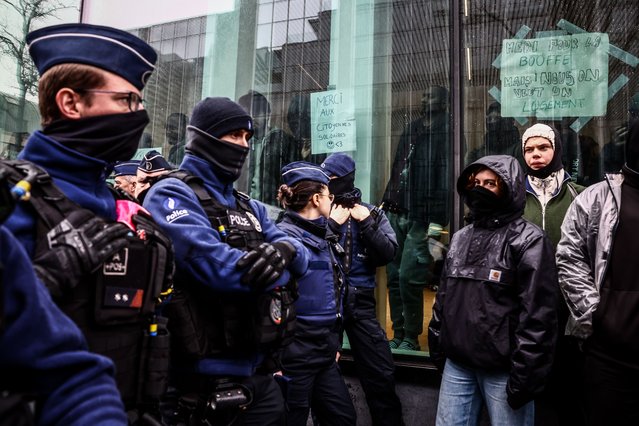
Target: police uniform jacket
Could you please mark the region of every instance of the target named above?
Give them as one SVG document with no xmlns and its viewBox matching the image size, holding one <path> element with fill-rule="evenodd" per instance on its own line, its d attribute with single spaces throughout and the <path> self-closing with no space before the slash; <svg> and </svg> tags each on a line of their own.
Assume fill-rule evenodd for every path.
<svg viewBox="0 0 639 426">
<path fill-rule="evenodd" d="M 2 390 L 25 392 L 36 396 L 39 402 L 36 419 L 38 424 L 91 425 L 127 425 L 127 420 L 122 403 L 113 378 L 113 365 L 109 359 L 89 352 L 79 329 L 53 303 L 44 285 L 36 279 L 30 261 L 23 249 L 5 228 L 0 228 L 0 261 L 3 266 L 0 288 L 2 305 L 0 309 L 2 313 L 0 332 L 0 373 Z"/>
<path fill-rule="evenodd" d="M 351 218 L 341 225 L 329 218 L 329 225 L 332 231 L 339 235 L 341 245 L 346 251 L 345 256 L 350 257 L 349 266 L 346 271 L 348 285 L 356 287 L 374 288 L 376 284 L 375 277 L 377 267 L 384 266 L 394 259 L 398 246 L 396 235 L 384 213 L 370 204 L 360 203 L 372 212 L 370 216 L 359 222 Z"/>
<path fill-rule="evenodd" d="M 109 164 L 99 159 L 87 156 L 79 152 L 66 147 L 39 131 L 35 131 L 32 135 L 18 158 L 30 161 L 38 165 L 47 171 L 55 183 L 68 198 L 77 204 L 91 211 L 101 218 L 113 221 L 116 217 L 116 202 L 106 183 L 106 179 L 111 172 L 112 168 Z M 36 216 L 34 212 L 22 202 L 6 223 L 8 227 L 26 249 L 29 255 L 33 255 L 35 250 Z"/>
<path fill-rule="evenodd" d="M 333 327 L 341 313 L 341 292 L 337 291 L 336 274 L 334 270 L 334 261 L 329 244 L 325 236 L 326 228 L 312 222 L 291 211 L 287 211 L 283 219 L 277 226 L 288 235 L 301 242 L 308 250 L 308 267 L 297 278 L 299 297 L 295 303 L 298 322 L 309 325 Z"/>
<path fill-rule="evenodd" d="M 246 253 L 223 242 L 218 230 L 213 228 L 194 191 L 184 182 L 176 178 L 167 178 L 159 181 L 151 187 L 144 200 L 144 207 L 149 210 L 156 221 L 173 242 L 178 275 L 184 279 L 192 280 L 215 291 L 229 293 L 248 293 L 253 289 L 241 283 L 241 277 L 247 271 L 236 268 L 236 263 Z M 215 173 L 211 165 L 206 161 L 198 157 L 187 153 L 179 168 L 202 179 L 205 189 L 221 204 L 234 208 L 236 204 L 232 183 L 222 181 Z M 290 270 L 300 273 L 307 268 L 307 253 L 299 242 L 288 237 L 271 222 L 263 205 L 254 200 L 248 201 L 266 242 L 288 241 L 295 246 L 297 253 L 289 266 Z M 250 376 L 262 359 L 258 353 L 254 357 L 243 359 L 207 359 L 199 361 L 195 367 L 195 371 L 210 375 L 227 374 L 242 376 Z M 289 272 L 285 271 L 272 286 L 285 285 L 290 279 Z"/>
<path fill-rule="evenodd" d="M 459 188 L 464 186 L 473 167 L 482 164 L 496 172 L 506 183 L 507 204 L 489 215 L 463 228 L 454 235 L 446 258 L 429 328 L 429 345 L 431 356 L 436 363 L 446 357 L 469 368 L 510 373 L 506 391 L 510 397 L 522 403 L 532 400 L 542 390 L 552 365 L 554 347 L 558 332 L 557 315 L 559 293 L 553 247 L 549 239 L 539 227 L 521 217 L 525 206 L 525 193 L 522 169 L 511 156 L 489 156 L 481 159 L 466 168 L 458 180 L 458 189 L 462 196 L 465 191 Z"/>
</svg>

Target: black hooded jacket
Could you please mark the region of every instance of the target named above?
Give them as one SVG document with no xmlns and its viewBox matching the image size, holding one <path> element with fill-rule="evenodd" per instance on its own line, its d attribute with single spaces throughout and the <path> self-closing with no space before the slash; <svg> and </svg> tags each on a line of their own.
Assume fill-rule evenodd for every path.
<svg viewBox="0 0 639 426">
<path fill-rule="evenodd" d="M 509 404 L 514 408 L 522 406 L 541 392 L 551 367 L 557 334 L 557 311 L 559 292 L 553 246 L 541 229 L 521 217 L 525 205 L 524 172 L 514 157 L 501 155 L 483 157 L 465 168 L 457 182 L 458 192 L 464 198 L 469 175 L 480 165 L 485 165 L 497 174 L 506 183 L 505 200 L 502 207 L 494 213 L 463 228 L 454 235 L 446 259 L 429 329 L 429 344 L 431 359 L 441 368 L 446 357 L 469 368 L 510 373 L 507 389 Z"/>
</svg>

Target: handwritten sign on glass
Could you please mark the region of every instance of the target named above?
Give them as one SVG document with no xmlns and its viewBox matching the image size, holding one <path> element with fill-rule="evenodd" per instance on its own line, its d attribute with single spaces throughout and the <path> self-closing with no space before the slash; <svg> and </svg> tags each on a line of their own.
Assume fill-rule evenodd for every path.
<svg viewBox="0 0 639 426">
<path fill-rule="evenodd" d="M 350 92 L 339 90 L 311 93 L 311 126 L 312 154 L 352 151 L 356 150 L 356 130 L 353 97 Z"/>
<path fill-rule="evenodd" d="M 502 117 L 521 117 L 556 118 L 580 116 L 600 116 L 606 114 L 608 94 L 608 35 L 603 33 L 585 33 L 579 34 L 528 39 L 505 39 L 502 44 L 501 67 Z"/>
</svg>

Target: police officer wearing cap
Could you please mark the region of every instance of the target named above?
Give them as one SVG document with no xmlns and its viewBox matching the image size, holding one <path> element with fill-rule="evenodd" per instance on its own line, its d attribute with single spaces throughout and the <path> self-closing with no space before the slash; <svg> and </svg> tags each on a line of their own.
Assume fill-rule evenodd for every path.
<svg viewBox="0 0 639 426">
<path fill-rule="evenodd" d="M 365 394 L 374 425 L 403 425 L 401 403 L 395 391 L 394 363 L 386 335 L 376 317 L 375 301 L 376 268 L 388 264 L 396 254 L 398 246 L 395 234 L 383 211 L 361 200 L 361 191 L 354 186 L 355 174 L 355 163 L 349 155 L 342 153 L 333 153 L 320 166 L 331 178 L 328 186 L 335 197 L 329 223 L 331 230 L 339 237 L 345 253 L 341 259 L 348 286 L 347 294 L 344 304 L 344 329 L 348 337 L 357 372 Z"/>
<path fill-rule="evenodd" d="M 327 221 L 331 211 L 332 195 L 329 191 L 327 174 L 315 164 L 299 161 L 288 164 L 282 168 L 281 185 L 278 192 L 278 199 L 286 210 L 278 227 L 307 247 L 309 254 L 309 266 L 298 279 L 299 297 L 295 303 L 297 314 L 297 326 L 294 339 L 282 352 L 283 377 L 291 380 L 286 387 L 288 412 L 287 425 L 306 425 L 310 407 L 321 424 L 347 425 L 356 423 L 356 414 L 346 386 L 337 365 L 339 355 L 343 296 L 345 290 L 343 273 L 337 261 L 342 252 L 335 236 L 328 232 Z"/>
<path fill-rule="evenodd" d="M 122 403 L 113 378 L 113 363 L 108 359 L 87 351 L 86 343 L 79 329 L 53 303 L 45 287 L 36 277 L 30 260 L 24 250 L 6 228 L 1 225 L 0 230 L 0 378 L 0 423 L 14 425 L 35 423 L 46 425 L 52 424 L 77 425 L 126 425 L 127 421 Z M 11 212 L 12 198 L 5 181 L 0 183 L 0 224 Z M 35 411 L 27 405 L 35 401 Z"/>
<path fill-rule="evenodd" d="M 146 152 L 142 160 L 141 159 L 137 165 L 136 172 L 136 188 L 134 194 L 141 204 L 148 190 L 157 180 L 161 176 L 170 172 L 173 168 L 169 162 L 156 150 L 151 150 Z"/>
<path fill-rule="evenodd" d="M 114 188 L 118 189 L 131 196 L 135 196 L 136 182 L 136 177 L 139 161 L 130 160 L 128 161 L 124 161 L 118 162 L 114 165 L 112 177 L 114 178 Z"/>
<path fill-rule="evenodd" d="M 149 118 L 143 106 L 141 91 L 153 70 L 157 55 L 149 45 L 127 32 L 108 27 L 80 24 L 65 24 L 38 29 L 27 35 L 28 49 L 40 74 L 39 87 L 39 105 L 43 128 L 31 135 L 17 163 L 4 163 L 3 167 L 12 179 L 21 172 L 26 192 L 31 191 L 31 196 L 25 196 L 6 224 L 33 259 L 36 270 L 47 286 L 58 305 L 83 331 L 91 350 L 110 357 L 116 365 L 116 381 L 132 422 L 151 411 L 163 392 L 168 361 L 168 336 L 155 318 L 155 300 L 168 280 L 171 270 L 170 245 L 150 218 L 126 200 L 118 200 L 106 181 L 116 162 L 128 160 L 133 156 Z M 148 357 L 155 349 L 159 350 L 157 361 Z M 130 228 L 115 220 L 126 221 Z"/>
<path fill-rule="evenodd" d="M 182 407 L 188 405 L 187 395 L 197 391 L 201 397 L 192 403 L 193 410 L 184 414 L 192 420 L 220 421 L 229 417 L 224 406 L 240 408 L 236 413 L 241 424 L 280 425 L 284 411 L 282 395 L 272 377 L 276 367 L 266 366 L 269 356 L 278 349 L 278 334 L 289 322 L 285 314 L 292 301 L 284 291 L 291 278 L 289 270 L 299 274 L 306 270 L 308 263 L 306 249 L 297 241 L 287 236 L 270 221 L 263 205 L 234 190 L 233 184 L 238 178 L 249 150 L 248 141 L 252 134 L 252 119 L 240 105 L 227 98 L 213 97 L 204 99 L 195 106 L 188 126 L 185 156 L 178 171 L 168 174 L 150 188 L 143 203 L 171 238 L 175 247 L 177 271 L 175 296 L 169 307 L 172 335 L 176 338 L 174 386 Z M 243 396 L 234 403 L 220 403 L 218 396 L 228 385 L 235 394 Z M 185 421 L 181 419 L 164 420 L 170 422 Z"/>
</svg>

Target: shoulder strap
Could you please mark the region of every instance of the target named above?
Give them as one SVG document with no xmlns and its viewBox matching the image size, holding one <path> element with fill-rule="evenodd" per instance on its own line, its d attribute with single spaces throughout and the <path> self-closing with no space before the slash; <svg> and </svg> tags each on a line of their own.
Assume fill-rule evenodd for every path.
<svg viewBox="0 0 639 426">
<path fill-rule="evenodd" d="M 43 222 L 45 226 L 51 229 L 66 217 L 72 211 L 81 208 L 68 198 L 53 182 L 50 176 L 45 170 L 30 162 L 22 160 L 0 161 L 0 168 L 7 173 L 8 180 L 11 184 L 15 185 L 20 182 L 20 186 L 27 189 L 21 198 L 24 201 L 28 201 L 33 207 L 36 215 Z"/>
</svg>

